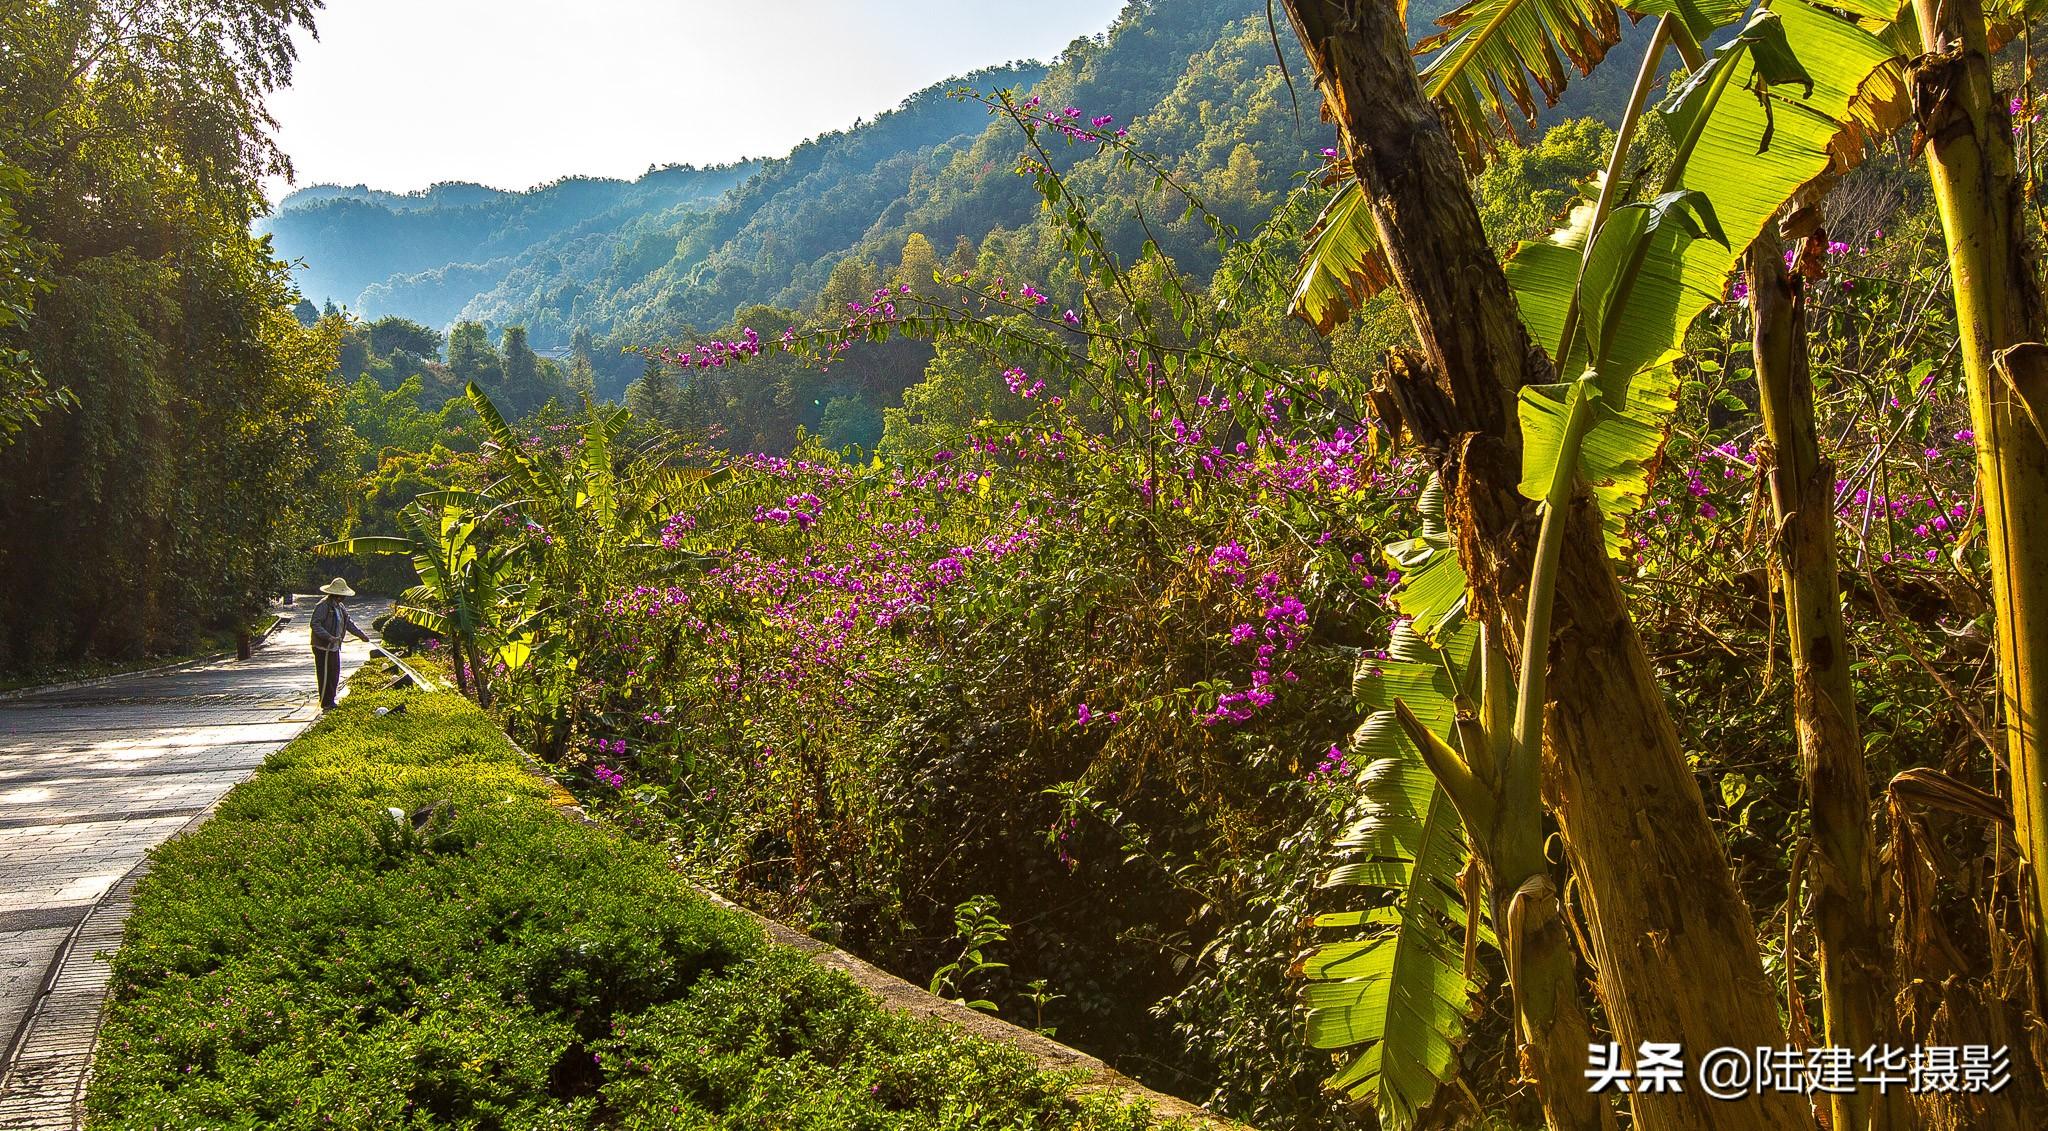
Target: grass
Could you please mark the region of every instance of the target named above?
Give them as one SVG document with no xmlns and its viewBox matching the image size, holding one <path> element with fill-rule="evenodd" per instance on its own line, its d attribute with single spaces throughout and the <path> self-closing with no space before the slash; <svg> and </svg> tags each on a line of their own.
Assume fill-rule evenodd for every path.
<svg viewBox="0 0 2048 1131">
<path fill-rule="evenodd" d="M 697 896 L 653 849 L 562 817 L 486 717 L 456 695 L 381 691 L 376 669 L 365 669 L 342 706 L 278 752 L 201 827 L 158 850 L 120 948 L 88 1102 L 91 1128 L 819 1129 L 1138 1129 L 1153 1125 L 1142 1108 L 1070 1093 L 1071 1079 L 1041 1071 L 1021 1053 L 882 1009 L 850 980 L 769 943 L 752 923 Z"/>
</svg>

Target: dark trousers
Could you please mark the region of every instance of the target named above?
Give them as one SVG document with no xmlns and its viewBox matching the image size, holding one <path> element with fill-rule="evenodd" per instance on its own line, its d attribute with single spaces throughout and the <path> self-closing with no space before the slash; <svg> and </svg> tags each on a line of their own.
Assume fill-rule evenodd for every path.
<svg viewBox="0 0 2048 1131">
<path fill-rule="evenodd" d="M 313 651 L 320 702 L 323 709 L 330 709 L 335 706 L 340 668 L 340 652 L 326 650 L 315 647 Z"/>
</svg>

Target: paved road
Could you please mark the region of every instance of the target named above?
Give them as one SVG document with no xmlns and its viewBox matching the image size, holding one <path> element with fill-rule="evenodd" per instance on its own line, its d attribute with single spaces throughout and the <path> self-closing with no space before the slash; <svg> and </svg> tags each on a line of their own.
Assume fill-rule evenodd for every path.
<svg viewBox="0 0 2048 1131">
<path fill-rule="evenodd" d="M 12 1048 L 63 946 L 92 910 L 140 863 L 148 850 L 188 824 L 318 715 L 304 621 L 313 602 L 303 596 L 295 606 L 275 608 L 287 618 L 247 662 L 225 661 L 0 701 L 0 1057 Z M 59 994 L 52 994 L 14 1071 L 0 1085 L 0 1126 L 19 1127 L 28 1091 L 47 1092 L 54 1080 L 35 1081 L 30 1056 L 47 1029 L 83 1032 L 87 1051 L 97 1015 L 97 996 L 74 997 L 72 1013 L 90 999 L 91 1014 L 68 1019 L 52 1017 Z M 102 946 L 116 939 L 124 900 L 111 900 L 87 933 Z M 369 655 L 369 646 L 350 638 L 344 653 L 344 678 Z M 82 937 L 64 966 L 99 967 Z M 352 615 L 364 627 L 384 609 L 371 602 L 352 602 Z M 59 1069 L 80 1070 L 84 1053 L 56 1056 Z M 36 1118 L 34 1126 L 68 1126 Z"/>
</svg>

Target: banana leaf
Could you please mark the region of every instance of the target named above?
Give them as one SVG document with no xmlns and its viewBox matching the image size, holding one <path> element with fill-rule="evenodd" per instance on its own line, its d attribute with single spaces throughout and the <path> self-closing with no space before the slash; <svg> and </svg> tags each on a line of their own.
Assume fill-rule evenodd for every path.
<svg viewBox="0 0 2048 1131">
<path fill-rule="evenodd" d="M 1467 1014 L 1480 983 L 1466 972 L 1464 938 L 1482 926 L 1470 923 L 1456 881 L 1470 853 L 1455 809 L 1394 717 L 1392 703 L 1398 696 L 1433 730 L 1448 737 L 1456 714 L 1456 672 L 1472 665 L 1479 631 L 1468 622 L 1446 632 L 1440 652 L 1406 625 L 1397 627 L 1390 658 L 1363 662 L 1355 691 L 1371 712 L 1350 742 L 1353 756 L 1368 760 L 1358 779 L 1357 818 L 1335 844 L 1346 860 L 1323 878 L 1325 887 L 1363 886 L 1385 893 L 1386 902 L 1368 908 L 1322 914 L 1312 920 L 1317 927 L 1346 929 L 1346 937 L 1317 947 L 1301 961 L 1309 1040 L 1314 1048 L 1355 1050 L 1327 1085 L 1373 1104 L 1384 1127 L 1410 1128 L 1441 1085 L 1454 1077 Z"/>
<path fill-rule="evenodd" d="M 1356 309 L 1393 281 L 1360 181 L 1346 177 L 1310 230 L 1290 312 L 1313 325 L 1321 333 L 1328 335 Z"/>
<path fill-rule="evenodd" d="M 1900 60 L 1885 43 L 1849 22 L 1795 0 L 1775 0 L 1682 85 L 1658 111 L 1676 142 L 1674 164 L 1666 173 L 1667 192 L 1644 213 L 1617 210 L 1590 256 L 1583 255 L 1592 208 L 1581 204 L 1565 226 L 1543 239 L 1523 243 L 1506 266 L 1525 325 L 1569 374 L 1595 366 L 1608 409 L 1585 443 L 1579 471 L 1602 505 L 1610 551 L 1623 552 L 1622 524 L 1643 499 L 1675 409 L 1676 380 L 1671 363 L 1698 314 L 1724 299 L 1726 281 L 1746 249 L 1789 201 L 1859 162 L 1870 142 L 1905 121 L 1909 108 Z M 1711 200 L 1713 231 L 1697 213 L 1687 222 L 1654 222 L 1654 208 L 1677 192 Z M 1541 425 L 1556 414 L 1539 392 L 1523 397 L 1524 422 Z M 1585 321 L 1568 345 L 1562 341 L 1568 311 L 1577 305 Z"/>
<path fill-rule="evenodd" d="M 1431 56 L 1419 71 L 1427 96 L 1435 102 L 1468 165 L 1476 170 L 1498 147 L 1514 144 L 1537 123 L 1539 92 L 1544 106 L 1555 105 L 1569 79 L 1566 64 L 1587 75 L 1623 37 L 1616 7 L 1610 0 L 1472 0 L 1436 20 L 1445 30 L 1421 39 L 1413 48 L 1416 56 Z M 1696 41 L 1740 19 L 1747 6 L 1737 0 L 1642 0 L 1625 5 L 1631 17 L 1676 15 Z"/>
</svg>

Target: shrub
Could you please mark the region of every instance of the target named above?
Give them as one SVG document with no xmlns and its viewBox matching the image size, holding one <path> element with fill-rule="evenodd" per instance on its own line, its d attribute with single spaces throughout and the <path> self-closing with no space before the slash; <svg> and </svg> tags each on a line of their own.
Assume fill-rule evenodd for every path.
<svg viewBox="0 0 2048 1131">
<path fill-rule="evenodd" d="M 694 894 L 657 850 L 563 818 L 485 716 L 455 695 L 360 690 L 230 794 L 210 822 L 157 850 L 120 950 L 89 1102 L 92 1127 L 443 1127 L 520 1129 L 622 1127 L 1126 1128 L 1147 1126 L 1143 1112 L 1068 1096 L 1066 1079 L 1040 1072 L 1025 1056 L 887 1012 L 846 978 L 771 945 L 751 922 Z"/>
</svg>

